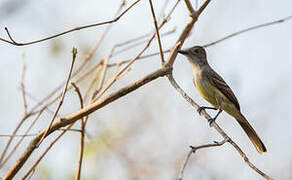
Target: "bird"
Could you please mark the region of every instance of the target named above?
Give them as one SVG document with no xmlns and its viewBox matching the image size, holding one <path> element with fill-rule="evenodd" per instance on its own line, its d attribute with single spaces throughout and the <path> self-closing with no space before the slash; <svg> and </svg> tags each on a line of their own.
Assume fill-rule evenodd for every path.
<svg viewBox="0 0 292 180">
<path fill-rule="evenodd" d="M 186 56 L 191 65 L 193 73 L 193 82 L 200 95 L 207 101 L 215 107 L 209 107 L 203 106 L 198 109 L 199 115 L 203 109 L 208 109 L 219 110 L 215 117 L 209 120 L 210 124 L 215 121 L 219 114 L 223 111 L 234 117 L 247 135 L 254 146 L 259 153 L 267 152 L 265 145 L 259 137 L 254 129 L 245 117 L 241 112 L 239 103 L 235 95 L 232 90 L 229 86 L 219 74 L 212 69 L 207 60 L 207 55 L 204 47 L 200 46 L 195 46 L 184 50 L 180 50 L 177 52 L 185 56 Z"/>
</svg>

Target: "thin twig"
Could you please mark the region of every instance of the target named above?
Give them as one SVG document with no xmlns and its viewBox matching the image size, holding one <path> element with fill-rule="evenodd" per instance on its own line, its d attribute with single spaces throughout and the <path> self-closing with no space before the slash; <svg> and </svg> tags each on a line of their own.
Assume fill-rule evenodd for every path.
<svg viewBox="0 0 292 180">
<path fill-rule="evenodd" d="M 12 137 L 10 136 L 19 137 L 24 137 L 35 136 L 39 133 L 35 133 L 31 134 L 14 134 L 16 135 L 8 134 L 0 134 L 0 137 Z"/>
<path fill-rule="evenodd" d="M 40 102 L 36 97 L 33 96 L 35 95 L 33 95 L 27 91 L 24 91 L 25 96 L 29 98 L 29 99 L 34 101 L 35 102 L 39 104 L 44 105 L 45 109 L 44 107 L 44 111 L 48 112 L 48 113 L 52 114 L 55 112 L 53 111 Z M 36 112 L 34 112 L 30 111 L 29 113 L 33 115 L 34 114 L 36 114 Z M 21 87 L 18 88 L 21 90 Z"/>
<path fill-rule="evenodd" d="M 102 68 L 101 75 L 100 80 L 99 80 L 97 88 L 95 89 L 92 98 L 91 96 L 91 100 L 93 100 L 100 90 L 103 88 L 105 80 L 108 67 L 107 65 L 110 58 L 111 57 L 114 50 L 115 49 L 112 49 L 108 56 L 104 59 L 103 70 Z"/>
<path fill-rule="evenodd" d="M 81 125 L 80 142 L 80 149 L 79 154 L 78 167 L 76 171 L 75 180 L 80 180 L 81 174 L 81 170 L 83 157 L 84 145 L 84 138 L 85 130 L 85 126 L 84 117 L 81 121 Z M 78 96 L 80 103 L 81 110 L 83 107 L 83 101 L 81 93 L 78 87 L 73 83 L 71 83 L 75 90 Z"/>
<path fill-rule="evenodd" d="M 51 120 L 49 125 L 46 131 L 43 136 L 40 140 L 37 146 L 39 146 L 48 133 L 48 132 L 50 129 L 60 109 L 63 103 L 65 95 L 67 91 L 67 89 L 70 79 L 73 69 L 74 64 L 76 59 L 77 51 L 77 49 L 75 48 L 73 48 L 72 53 L 72 62 L 70 67 L 69 74 L 64 87 L 64 90 L 63 90 L 61 98 L 55 112 L 54 113 Z"/>
<path fill-rule="evenodd" d="M 141 40 L 143 41 L 139 41 L 130 45 L 125 47 L 126 48 L 122 48 L 119 50 L 114 52 L 111 57 L 116 56 L 121 53 L 124 53 L 126 51 L 136 47 L 148 41 L 149 40 Z M 161 34 L 161 37 L 172 34 L 172 33 L 176 32 L 176 27 L 175 27 L 169 31 L 166 32 Z M 118 47 L 116 46 L 112 47 L 114 48 Z"/>
<path fill-rule="evenodd" d="M 3 163 L 4 162 L 2 162 L 4 158 L 11 143 L 14 137 L 15 136 L 11 136 L 4 147 L 0 155 L 0 168 L 2 167 Z M 29 114 L 26 115 L 25 114 L 17 125 L 15 129 L 13 130 L 12 135 L 15 135 L 18 131 L 21 126 L 28 117 L 29 116 L 31 115 Z"/>
<path fill-rule="evenodd" d="M 164 58 L 161 41 L 159 33 L 159 31 L 156 18 L 152 2 L 152 0 L 149 0 L 149 2 L 150 6 L 153 19 L 153 22 L 155 27 L 155 31 L 158 43 L 160 53 L 161 63 L 163 66 L 164 62 Z"/>
<path fill-rule="evenodd" d="M 167 7 L 167 5 L 168 5 L 170 0 L 165 0 L 164 3 L 161 8 L 158 19 L 158 21 L 159 23 L 161 19 L 164 18 L 164 14 Z"/>
<path fill-rule="evenodd" d="M 196 152 L 199 149 L 207 148 L 211 147 L 215 147 L 220 146 L 227 142 L 230 139 L 224 139 L 223 141 L 219 142 L 215 142 L 211 144 L 207 144 L 199 146 L 193 147 L 195 146 L 190 146 L 191 149 L 190 150 L 187 155 L 179 172 L 178 179 L 179 180 L 183 180 L 183 177 L 185 169 L 192 154 Z"/>
<path fill-rule="evenodd" d="M 47 37 L 42 39 L 29 42 L 23 43 L 16 42 L 12 37 L 7 27 L 5 27 L 5 30 L 10 40 L 4 39 L 5 38 L 0 38 L 0 42 L 1 41 L 17 46 L 22 46 L 29 45 L 41 42 L 58 37 L 59 36 L 83 29 L 88 28 L 99 26 L 107 24 L 115 23 L 116 22 L 124 15 L 134 6 L 141 0 L 138 0 L 133 3 L 125 10 L 118 16 L 112 20 L 102 22 L 88 25 L 77 27 L 74 28 L 57 34 Z M 124 4 L 123 2 L 122 4 Z"/>
<path fill-rule="evenodd" d="M 94 74 L 91 78 L 89 85 L 86 90 L 83 97 L 83 98 L 85 102 L 87 98 L 90 91 L 94 85 L 95 84 L 96 84 L 97 79 L 100 74 L 101 71 L 104 66 L 104 60 L 101 60 L 100 66 L 98 66 Z"/>
<path fill-rule="evenodd" d="M 27 103 L 25 93 L 25 84 L 24 86 L 25 74 L 26 68 L 25 63 L 24 54 L 22 54 L 22 59 L 21 57 L 22 61 L 22 66 L 21 79 L 20 86 L 23 100 L 24 110 L 24 115 L 28 114 L 27 113 Z"/>
<path fill-rule="evenodd" d="M 219 43 L 223 41 L 231 38 L 235 36 L 237 36 L 244 33 L 254 30 L 269 26 L 284 22 L 292 19 L 292 15 L 289 16 L 275 21 L 267 22 L 269 23 L 258 24 L 260 25 L 252 26 L 250 27 L 239 31 L 228 35 L 224 37 L 210 43 L 203 45 L 203 47 L 208 47 Z"/>
<path fill-rule="evenodd" d="M 64 131 L 75 132 L 79 133 L 82 131 L 79 129 L 72 129 L 74 128 L 68 129 L 64 128 L 60 128 L 59 131 Z"/>
<path fill-rule="evenodd" d="M 23 141 L 25 137 L 26 136 L 24 136 L 20 138 L 16 144 L 12 149 L 5 159 L 1 162 L 0 167 L 0 168 L 8 162 L 8 161 L 12 156 L 17 149 Z M 36 122 L 40 117 L 43 111 L 43 110 L 44 109 L 40 110 L 30 125 L 24 133 L 24 134 L 28 134 L 31 129 L 32 129 Z M 11 135 L 14 137 L 16 137 L 13 134 Z"/>
<path fill-rule="evenodd" d="M 129 62 L 130 60 L 129 58 L 128 60 L 120 61 L 116 63 L 109 64 L 106 66 L 111 67 L 116 66 L 120 66 Z M 140 60 L 154 56 L 158 55 L 161 53 L 159 52 L 155 52 L 157 53 L 153 53 L 142 56 L 140 56 L 137 60 L 139 59 Z M 166 49 L 168 50 L 164 50 L 163 53 L 168 53 L 172 50 L 170 49 Z"/>
<path fill-rule="evenodd" d="M 32 176 L 34 171 L 36 167 L 43 158 L 52 147 L 66 132 L 67 131 L 64 131 L 60 133 L 48 146 L 45 150 L 35 162 L 24 175 L 21 179 L 21 180 L 25 180 L 30 176 Z M 73 124 L 66 126 L 66 129 L 70 129 L 73 125 Z"/>
</svg>

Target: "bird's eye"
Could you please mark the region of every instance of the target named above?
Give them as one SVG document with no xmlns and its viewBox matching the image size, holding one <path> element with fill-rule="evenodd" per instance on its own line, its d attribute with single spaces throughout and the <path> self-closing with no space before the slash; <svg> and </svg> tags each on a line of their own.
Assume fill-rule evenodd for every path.
<svg viewBox="0 0 292 180">
<path fill-rule="evenodd" d="M 195 53 L 199 53 L 199 50 L 197 49 L 196 48 Z"/>
</svg>

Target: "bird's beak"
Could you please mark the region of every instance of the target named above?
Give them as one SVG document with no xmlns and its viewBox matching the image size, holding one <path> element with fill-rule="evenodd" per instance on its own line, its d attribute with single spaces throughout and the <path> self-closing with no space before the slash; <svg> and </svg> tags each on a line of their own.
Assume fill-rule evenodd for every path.
<svg viewBox="0 0 292 180">
<path fill-rule="evenodd" d="M 179 50 L 178 53 L 185 55 L 189 53 L 188 52 L 183 50 Z"/>
</svg>

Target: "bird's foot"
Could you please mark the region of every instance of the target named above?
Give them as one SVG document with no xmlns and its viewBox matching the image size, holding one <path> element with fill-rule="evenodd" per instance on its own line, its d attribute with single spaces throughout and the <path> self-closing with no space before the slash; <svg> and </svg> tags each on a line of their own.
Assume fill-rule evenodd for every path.
<svg viewBox="0 0 292 180">
<path fill-rule="evenodd" d="M 215 119 L 213 118 L 209 119 L 208 120 L 209 126 L 212 127 L 212 125 L 215 121 Z"/>
<path fill-rule="evenodd" d="M 217 108 L 213 107 L 208 107 L 202 106 L 198 108 L 197 111 L 199 114 L 200 116 L 202 111 L 203 110 L 208 109 L 217 110 Z"/>
</svg>

